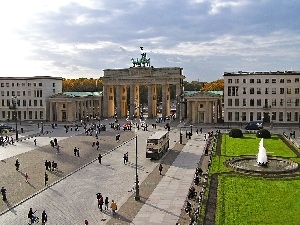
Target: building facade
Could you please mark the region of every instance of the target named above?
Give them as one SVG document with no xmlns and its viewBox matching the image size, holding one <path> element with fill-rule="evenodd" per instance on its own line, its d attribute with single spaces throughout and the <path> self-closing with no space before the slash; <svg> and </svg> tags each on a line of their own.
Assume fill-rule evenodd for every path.
<svg viewBox="0 0 300 225">
<path fill-rule="evenodd" d="M 46 99 L 50 96 L 62 92 L 62 77 L 38 76 L 33 77 L 0 77 L 0 121 L 10 121 L 15 119 L 15 112 L 17 115 L 17 120 L 23 121 L 46 120 Z M 14 106 L 14 99 L 16 100 L 16 104 Z"/>
<path fill-rule="evenodd" d="M 104 116 L 101 114 L 102 110 L 102 92 L 63 92 L 65 93 L 60 93 L 50 96 L 47 100 L 47 120 L 51 121 L 64 122 L 71 122 L 83 120 L 86 121 L 96 118 L 100 120 Z"/>
<path fill-rule="evenodd" d="M 300 72 L 292 71 L 259 72 L 258 72 L 224 72 L 224 122 L 245 122 L 257 120 L 262 120 L 266 123 L 300 123 L 300 97 L 299 93 L 300 87 Z"/>
</svg>

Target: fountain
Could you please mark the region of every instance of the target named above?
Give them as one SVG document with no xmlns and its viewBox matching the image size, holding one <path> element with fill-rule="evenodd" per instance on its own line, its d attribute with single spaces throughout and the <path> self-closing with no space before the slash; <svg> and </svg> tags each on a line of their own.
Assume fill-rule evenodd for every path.
<svg viewBox="0 0 300 225">
<path fill-rule="evenodd" d="M 263 142 L 263 138 L 262 138 L 259 144 L 259 151 L 257 157 L 257 164 L 260 166 L 267 166 L 268 164 L 268 160 L 266 150 L 264 147 Z"/>
<path fill-rule="evenodd" d="M 273 176 L 276 174 L 291 173 L 297 171 L 299 166 L 298 163 L 288 159 L 277 157 L 267 157 L 267 152 L 263 144 L 263 137 L 260 141 L 259 145 L 259 149 L 258 153 L 256 157 L 252 156 L 248 156 L 240 157 L 229 160 L 226 161 L 226 166 L 240 172 L 246 172 L 254 174 L 261 174 L 268 175 L 268 174 Z"/>
</svg>

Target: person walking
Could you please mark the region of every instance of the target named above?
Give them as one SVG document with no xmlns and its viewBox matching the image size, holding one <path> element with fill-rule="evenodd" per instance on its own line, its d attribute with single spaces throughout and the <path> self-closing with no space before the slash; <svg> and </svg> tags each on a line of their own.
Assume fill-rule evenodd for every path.
<svg viewBox="0 0 300 225">
<path fill-rule="evenodd" d="M 100 145 L 99 141 L 96 142 L 97 150 L 99 150 L 99 145 Z"/>
<path fill-rule="evenodd" d="M 45 187 L 47 185 L 48 179 L 48 175 L 45 171 L 45 178 L 44 176 L 45 182 Z"/>
<path fill-rule="evenodd" d="M 125 153 L 126 157 L 126 163 L 128 163 L 128 159 L 129 155 L 128 157 L 128 152 Z"/>
<path fill-rule="evenodd" d="M 100 153 L 98 157 L 99 164 L 101 164 L 102 160 L 102 155 Z"/>
<path fill-rule="evenodd" d="M 29 177 L 27 173 L 24 174 L 26 175 L 24 175 L 26 183 L 28 183 Z"/>
<path fill-rule="evenodd" d="M 124 163 L 125 165 L 127 160 L 126 157 L 127 157 L 126 154 L 127 153 L 124 153 L 123 158 Z"/>
<path fill-rule="evenodd" d="M 115 215 L 116 214 L 117 206 L 117 205 L 114 201 L 113 199 L 110 207 L 112 211 L 112 215 Z"/>
<path fill-rule="evenodd" d="M 1 192 L 3 200 L 3 201 L 7 201 L 6 192 L 7 190 L 3 187 L 1 188 Z"/>
<path fill-rule="evenodd" d="M 48 161 L 46 160 L 44 165 L 45 165 L 46 170 L 50 169 L 48 167 Z"/>
<path fill-rule="evenodd" d="M 75 147 L 74 150 L 74 156 L 78 155 L 77 154 L 77 147 Z"/>
<path fill-rule="evenodd" d="M 108 197 L 106 197 L 104 202 L 105 208 L 105 210 L 108 210 L 109 201 Z"/>
<path fill-rule="evenodd" d="M 84 224 L 87 225 L 89 224 L 87 219 L 86 221 L 85 219 Z"/>
<path fill-rule="evenodd" d="M 45 211 L 46 210 L 43 210 L 41 218 L 42 218 L 42 225 L 45 225 L 47 221 L 47 215 Z"/>
<path fill-rule="evenodd" d="M 101 194 L 101 196 L 98 200 L 98 208 L 100 208 L 101 213 L 103 210 L 103 206 L 104 200 L 103 202 L 103 197 Z"/>
<path fill-rule="evenodd" d="M 31 223 L 29 224 L 33 224 L 35 222 L 36 216 L 33 214 L 37 211 L 33 212 L 33 210 L 31 207 L 28 213 L 28 218 L 29 218 Z"/>
<path fill-rule="evenodd" d="M 36 138 L 35 140 L 34 138 L 35 147 L 37 143 L 37 142 Z"/>
<path fill-rule="evenodd" d="M 80 151 L 78 147 L 77 150 L 77 157 L 80 157 L 80 153 L 79 155 Z"/>
<path fill-rule="evenodd" d="M 163 167 L 161 163 L 159 166 L 159 171 L 161 176 L 162 174 Z"/>
<path fill-rule="evenodd" d="M 17 157 L 15 164 L 16 170 L 19 171 L 19 168 L 20 164 L 18 159 Z"/>
</svg>

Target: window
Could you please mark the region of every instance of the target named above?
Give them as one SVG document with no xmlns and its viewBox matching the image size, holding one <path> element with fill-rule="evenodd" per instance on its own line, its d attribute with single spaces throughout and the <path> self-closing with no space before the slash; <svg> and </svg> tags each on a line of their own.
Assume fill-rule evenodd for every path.
<svg viewBox="0 0 300 225">
<path fill-rule="evenodd" d="M 26 107 L 26 100 L 23 100 L 23 106 Z"/>
<path fill-rule="evenodd" d="M 280 106 L 283 106 L 284 104 L 284 99 L 280 99 Z"/>
<path fill-rule="evenodd" d="M 279 112 L 279 121 L 283 121 L 283 112 Z"/>
<path fill-rule="evenodd" d="M 300 119 L 298 112 L 295 112 L 294 117 L 294 121 L 298 121 L 299 120 L 300 123 Z M 299 119 L 298 119 L 298 118 L 299 118 Z"/>
<path fill-rule="evenodd" d="M 280 94 L 284 94 L 284 88 L 280 88 Z"/>
<path fill-rule="evenodd" d="M 246 121 L 246 112 L 242 112 L 242 121 Z"/>
<path fill-rule="evenodd" d="M 23 117 L 25 121 L 27 118 L 27 116 L 26 111 L 23 111 Z"/>
<path fill-rule="evenodd" d="M 28 87 L 31 87 L 31 83 L 28 83 Z"/>
<path fill-rule="evenodd" d="M 228 99 L 228 106 L 232 106 L 232 99 Z"/>
<path fill-rule="evenodd" d="M 40 97 L 42 97 L 42 90 L 40 90 Z"/>
<path fill-rule="evenodd" d="M 64 103 L 62 104 L 62 108 L 66 109 L 64 108 L 66 108 L 66 104 Z"/>
<path fill-rule="evenodd" d="M 235 112 L 235 121 L 239 121 L 239 112 Z"/>
<path fill-rule="evenodd" d="M 291 92 L 291 88 L 287 88 L 287 94 L 291 94 L 292 90 Z"/>
<path fill-rule="evenodd" d="M 272 99 L 272 106 L 276 106 L 276 99 Z"/>
<path fill-rule="evenodd" d="M 53 93 L 55 93 L 55 89 L 53 89 Z"/>
<path fill-rule="evenodd" d="M 232 83 L 232 79 L 228 79 L 228 83 Z"/>
<path fill-rule="evenodd" d="M 239 79 L 235 79 L 235 83 L 239 83 Z"/>
<path fill-rule="evenodd" d="M 254 106 L 254 99 L 250 99 L 250 106 Z"/>
<path fill-rule="evenodd" d="M 253 114 L 255 113 L 251 112 L 250 113 L 250 121 L 253 121 Z"/>
<path fill-rule="evenodd" d="M 232 121 L 232 112 L 228 112 L 228 121 Z"/>
<path fill-rule="evenodd" d="M 287 121 L 291 121 L 291 112 L 287 112 Z"/>
<path fill-rule="evenodd" d="M 246 79 L 243 79 L 243 83 L 246 83 Z"/>
<path fill-rule="evenodd" d="M 35 119 L 38 119 L 37 115 L 37 111 L 34 112 L 35 116 Z"/>
<path fill-rule="evenodd" d="M 5 111 L 2 111 L 2 117 L 4 120 L 5 116 Z"/>
<path fill-rule="evenodd" d="M 6 83 L 6 87 L 9 87 L 9 83 Z"/>
<path fill-rule="evenodd" d="M 15 96 L 15 91 L 12 91 L 12 96 Z"/>
<path fill-rule="evenodd" d="M 55 87 L 55 83 L 53 83 L 53 87 Z"/>
<path fill-rule="evenodd" d="M 7 91 L 7 96 L 10 96 L 9 91 Z"/>
<path fill-rule="evenodd" d="M 25 87 L 26 86 L 25 83 L 22 83 L 22 87 Z"/>
<path fill-rule="evenodd" d="M 272 94 L 276 94 L 276 88 L 272 88 Z"/>
<path fill-rule="evenodd" d="M 28 97 L 31 97 L 31 91 L 29 89 L 28 93 Z"/>
<path fill-rule="evenodd" d="M 295 83 L 299 83 L 299 78 L 295 78 Z"/>
<path fill-rule="evenodd" d="M 43 106 L 43 100 L 40 100 L 40 106 Z"/>
<path fill-rule="evenodd" d="M 35 87 L 38 85 L 34 82 L 33 85 Z"/>
<path fill-rule="evenodd" d="M 28 106 L 33 106 L 31 104 L 31 100 L 29 100 Z"/>
<path fill-rule="evenodd" d="M 254 79 L 250 79 L 250 83 L 254 83 Z"/>
<path fill-rule="evenodd" d="M 265 79 L 265 83 L 269 83 L 269 79 Z"/>
<path fill-rule="evenodd" d="M 261 79 L 257 79 L 257 83 L 261 83 Z"/>
<path fill-rule="evenodd" d="M 26 94 L 26 91 L 23 91 L 23 96 L 27 95 Z"/>
<path fill-rule="evenodd" d="M 261 88 L 257 88 L 257 94 L 261 94 Z"/>
<path fill-rule="evenodd" d="M 20 96 L 20 91 L 17 91 L 17 96 Z"/>
<path fill-rule="evenodd" d="M 42 83 L 39 83 L 40 88 L 42 85 Z"/>
<path fill-rule="evenodd" d="M 1 87 L 4 87 L 4 83 L 1 83 Z"/>
<path fill-rule="evenodd" d="M 43 111 L 40 111 L 40 119 L 43 119 Z"/>
<path fill-rule="evenodd" d="M 292 103 L 291 99 L 287 99 L 286 104 L 287 102 L 287 106 L 291 106 L 291 101 Z"/>
<path fill-rule="evenodd" d="M 13 88 L 15 86 L 13 82 L 12 85 Z"/>
<path fill-rule="evenodd" d="M 243 94 L 246 94 L 246 89 L 247 88 L 243 87 Z"/>
<path fill-rule="evenodd" d="M 29 111 L 29 119 L 32 119 L 32 111 Z"/>
<path fill-rule="evenodd" d="M 246 99 L 243 99 L 243 106 L 246 106 Z"/>
<path fill-rule="evenodd" d="M 34 100 L 34 106 L 37 107 L 37 100 Z"/>
<path fill-rule="evenodd" d="M 10 106 L 10 101 L 11 100 L 7 99 L 7 104 L 6 104 L 9 108 Z"/>
<path fill-rule="evenodd" d="M 257 99 L 257 106 L 261 106 L 261 99 Z"/>
<path fill-rule="evenodd" d="M 269 94 L 269 88 L 265 88 L 265 94 Z"/>
<path fill-rule="evenodd" d="M 295 99 L 295 106 L 299 106 L 299 99 Z"/>
<path fill-rule="evenodd" d="M 261 120 L 262 119 L 261 112 L 257 112 L 257 120 Z"/>
<path fill-rule="evenodd" d="M 276 83 L 276 79 L 272 79 L 272 83 Z"/>
<path fill-rule="evenodd" d="M 291 79 L 287 79 L 287 83 L 291 83 Z"/>
<path fill-rule="evenodd" d="M 2 91 L 1 92 L 1 96 L 4 96 L 4 93 L 6 92 Z"/>
<path fill-rule="evenodd" d="M 276 121 L 276 112 L 272 112 L 272 115 L 271 120 Z"/>
<path fill-rule="evenodd" d="M 299 94 L 299 88 L 295 88 L 295 94 Z"/>
<path fill-rule="evenodd" d="M 280 83 L 284 83 L 284 79 L 280 79 Z"/>
<path fill-rule="evenodd" d="M 254 88 L 250 88 L 250 94 L 254 94 Z"/>
<path fill-rule="evenodd" d="M 239 99 L 235 99 L 235 106 L 239 106 Z"/>
<path fill-rule="evenodd" d="M 5 106 L 5 100 L 3 98 L 2 100 L 1 103 L 2 101 L 2 106 Z"/>
</svg>

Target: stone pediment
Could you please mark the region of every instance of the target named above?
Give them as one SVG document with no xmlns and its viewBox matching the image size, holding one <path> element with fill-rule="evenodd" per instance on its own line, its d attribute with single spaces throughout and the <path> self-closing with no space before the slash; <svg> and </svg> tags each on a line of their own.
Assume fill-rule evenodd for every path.
<svg viewBox="0 0 300 225">
<path fill-rule="evenodd" d="M 205 100 L 203 99 L 208 100 L 215 100 L 222 99 L 222 95 L 214 93 L 215 92 L 202 91 L 200 91 L 189 95 L 185 97 L 188 100 L 186 101 L 193 100 Z"/>
</svg>

